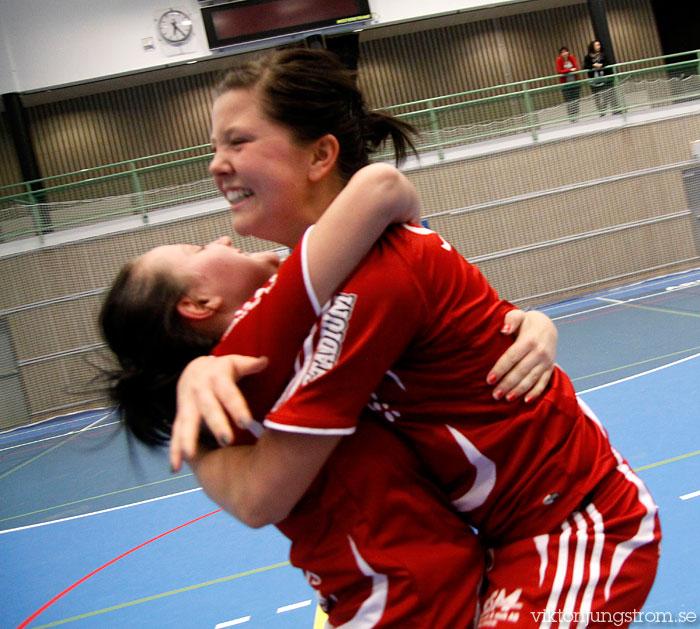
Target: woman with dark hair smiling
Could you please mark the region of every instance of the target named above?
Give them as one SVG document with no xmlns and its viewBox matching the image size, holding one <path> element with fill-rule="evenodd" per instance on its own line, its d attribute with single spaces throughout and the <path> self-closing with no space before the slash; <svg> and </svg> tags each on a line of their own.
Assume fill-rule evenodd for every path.
<svg viewBox="0 0 700 629">
<path fill-rule="evenodd" d="M 372 474 L 379 453 L 370 454 L 372 422 L 382 421 L 402 444 L 406 440 L 464 522 L 477 527 L 491 564 L 485 574 L 480 627 L 536 626 L 532 612 L 593 612 L 640 607 L 654 579 L 660 536 L 656 508 L 645 487 L 611 446 L 591 410 L 577 400 L 568 377 L 552 364 L 553 325 L 539 312 L 520 313 L 496 295 L 481 274 L 436 233 L 411 223 L 390 228 L 328 303 L 317 282 L 333 287 L 338 269 L 330 251 L 348 242 L 342 229 L 316 242 L 327 248 L 316 260 L 311 240 L 335 201 L 347 201 L 372 152 L 390 137 L 399 156 L 410 147 L 405 124 L 367 108 L 352 75 L 327 53 L 293 48 L 242 64 L 227 76 L 212 111 L 213 158 L 210 169 L 221 192 L 230 202 L 235 230 L 296 247 L 284 283 L 281 271 L 271 290 L 257 290 L 251 306 L 238 310 L 212 357 L 197 358 L 186 367 L 178 384 L 178 404 L 171 442 L 171 459 L 175 470 L 186 457 L 210 497 L 251 527 L 284 522 L 307 512 L 309 497 L 325 486 L 328 467 L 352 495 L 366 494 L 374 535 L 364 536 L 367 552 L 349 535 L 337 550 L 370 582 L 357 597 L 346 597 L 328 581 L 317 584 L 326 600 L 355 600 L 353 615 L 331 613 L 332 626 L 377 627 L 400 610 L 399 598 L 389 602 L 382 553 L 372 553 L 372 538 L 400 546 L 405 532 L 391 514 L 376 508 L 399 489 Z M 241 381 L 243 397 L 233 382 L 265 363 L 240 357 L 244 339 L 264 338 L 271 367 L 282 354 L 289 356 L 290 321 L 279 321 L 289 311 L 313 319 L 283 393 L 269 410 L 255 404 L 255 394 L 268 384 L 262 370 L 258 386 L 248 390 L 253 374 Z M 190 291 L 177 310 L 204 323 L 220 306 L 213 291 Z M 349 207 L 380 205 L 385 193 L 373 185 L 358 186 Z M 208 449 L 197 438 L 203 420 L 221 445 L 238 446 Z M 263 417 L 265 429 L 253 445 L 241 445 L 240 428 L 254 429 Z M 516 343 L 501 333 L 508 316 L 523 320 Z M 408 490 L 400 501 L 408 511 L 421 509 Z M 206 286 L 206 274 L 193 277 L 196 286 Z M 352 445 L 354 457 L 335 457 Z M 333 559 L 327 554 L 324 568 L 333 572 Z M 418 623 L 412 626 L 465 626 Z M 245 347 L 251 357 L 264 353 Z"/>
</svg>

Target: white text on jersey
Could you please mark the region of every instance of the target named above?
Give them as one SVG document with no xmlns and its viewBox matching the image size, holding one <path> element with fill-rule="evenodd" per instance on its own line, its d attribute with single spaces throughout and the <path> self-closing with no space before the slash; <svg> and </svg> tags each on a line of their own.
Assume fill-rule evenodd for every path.
<svg viewBox="0 0 700 629">
<path fill-rule="evenodd" d="M 320 337 L 315 349 L 311 365 L 302 382 L 305 385 L 315 380 L 334 367 L 337 363 L 357 296 L 353 294 L 340 293 L 334 297 L 331 305 L 321 317 L 321 324 Z"/>
</svg>

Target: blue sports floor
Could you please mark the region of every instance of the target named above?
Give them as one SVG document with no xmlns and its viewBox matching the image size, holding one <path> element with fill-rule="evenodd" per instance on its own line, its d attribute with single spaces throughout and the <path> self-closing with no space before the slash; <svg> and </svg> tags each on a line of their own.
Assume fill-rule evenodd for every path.
<svg viewBox="0 0 700 629">
<path fill-rule="evenodd" d="M 129 441 L 109 411 L 94 411 L 0 434 L 0 572 L 0 629 L 56 627 L 113 629 L 155 627 L 223 629 L 229 627 L 312 629 L 316 618 L 315 596 L 299 572 L 287 564 L 288 542 L 273 528 L 251 531 L 223 513 L 201 493 L 190 473 L 171 475 L 165 454 L 149 451 Z M 664 538 L 659 574 L 644 611 L 668 613 L 677 623 L 683 614 L 700 613 L 700 326 L 700 269 L 603 291 L 587 297 L 541 308 L 557 322 L 560 335 L 558 361 L 571 376 L 578 391 L 603 421 L 614 443 L 647 483 L 660 507 Z"/>
</svg>

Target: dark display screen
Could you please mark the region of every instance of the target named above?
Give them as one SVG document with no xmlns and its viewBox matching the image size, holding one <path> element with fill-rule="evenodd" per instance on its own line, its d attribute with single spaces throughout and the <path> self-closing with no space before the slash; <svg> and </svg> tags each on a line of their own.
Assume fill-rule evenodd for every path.
<svg viewBox="0 0 700 629">
<path fill-rule="evenodd" d="M 337 25 L 350 24 L 371 19 L 367 0 L 243 0 L 243 1 L 201 8 L 210 48 L 214 48 Z"/>
</svg>

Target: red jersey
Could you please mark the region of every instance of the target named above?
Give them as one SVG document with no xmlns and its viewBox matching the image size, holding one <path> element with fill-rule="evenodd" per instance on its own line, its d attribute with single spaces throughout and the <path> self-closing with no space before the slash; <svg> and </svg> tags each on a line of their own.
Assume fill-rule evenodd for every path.
<svg viewBox="0 0 700 629">
<path fill-rule="evenodd" d="M 569 378 L 556 368 L 546 393 L 533 403 L 494 401 L 485 376 L 513 340 L 499 332 L 505 315 L 514 306 L 499 298 L 479 271 L 433 231 L 413 226 L 394 227 L 376 246 L 319 319 L 314 354 L 296 376 L 296 386 L 266 419 L 264 424 L 280 430 L 320 434 L 348 434 L 354 430 L 363 406 L 369 401 L 369 407 L 407 435 L 456 508 L 493 543 L 534 535 L 558 526 L 616 463 L 603 429 L 581 411 Z"/>
<path fill-rule="evenodd" d="M 302 569 L 310 584 L 318 591 L 333 627 L 349 624 L 355 629 L 402 626 L 408 628 L 471 626 L 476 612 L 477 591 L 484 569 L 483 552 L 474 533 L 453 512 L 444 495 L 427 479 L 419 459 L 397 434 L 370 418 L 356 434 L 342 440 L 302 499 L 278 528 L 292 541 L 290 563 Z M 277 274 L 238 311 L 231 326 L 213 352 L 216 356 L 235 353 L 271 358 L 266 370 L 238 382 L 255 418 L 262 418 L 278 399 L 294 372 L 297 353 L 300 359 L 295 366 L 305 372 L 305 357 L 314 355 L 312 351 L 319 307 L 304 267 L 306 236 L 280 268 Z M 254 437 L 235 428 L 237 444 L 254 443 Z"/>
</svg>

